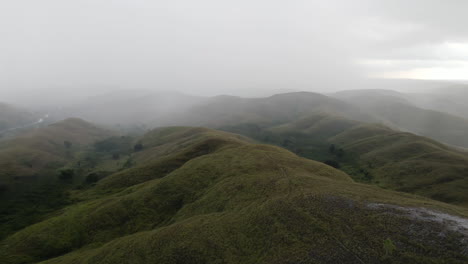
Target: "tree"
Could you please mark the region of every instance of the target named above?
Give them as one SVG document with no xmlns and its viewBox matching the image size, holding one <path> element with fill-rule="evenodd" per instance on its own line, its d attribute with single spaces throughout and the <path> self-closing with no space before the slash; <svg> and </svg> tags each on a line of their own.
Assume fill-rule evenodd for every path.
<svg viewBox="0 0 468 264">
<path fill-rule="evenodd" d="M 132 167 L 135 163 L 131 157 L 130 156 L 124 164 L 123 163 L 122 169 L 127 169 Z"/>
<path fill-rule="evenodd" d="M 72 169 L 63 169 L 59 171 L 59 179 L 64 180 L 69 180 L 73 179 L 74 175 L 75 175 L 75 171 Z"/>
<path fill-rule="evenodd" d="M 112 155 L 112 159 L 116 160 L 120 159 L 120 154 L 118 153 L 113 153 Z"/>
<path fill-rule="evenodd" d="M 329 151 L 330 153 L 334 153 L 335 151 L 335 145 L 333 144 L 332 143 L 329 147 Z"/>
<path fill-rule="evenodd" d="M 138 152 L 139 151 L 143 150 L 143 144 L 141 143 L 137 143 L 134 147 L 134 151 Z"/>
<path fill-rule="evenodd" d="M 324 162 L 324 163 L 332 167 L 336 168 L 340 168 L 340 166 L 338 162 L 334 160 L 327 160 L 325 161 Z"/>
<path fill-rule="evenodd" d="M 340 148 L 336 151 L 336 155 L 338 158 L 342 158 L 344 155 L 344 150 L 341 148 Z"/>
<path fill-rule="evenodd" d="M 85 180 L 87 184 L 88 182 L 89 184 L 97 182 L 99 179 L 99 175 L 96 173 L 90 173 L 86 178 Z"/>
</svg>

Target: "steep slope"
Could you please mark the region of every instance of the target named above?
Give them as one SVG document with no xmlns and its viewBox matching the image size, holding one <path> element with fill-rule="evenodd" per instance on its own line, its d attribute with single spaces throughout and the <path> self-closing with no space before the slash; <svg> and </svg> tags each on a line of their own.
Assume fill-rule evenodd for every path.
<svg viewBox="0 0 468 264">
<path fill-rule="evenodd" d="M 92 188 L 74 193 L 80 202 L 56 213 L 40 223 L 30 226 L 3 240 L 0 244 L 0 257 L 4 263 L 34 263 L 42 260 L 46 263 L 343 263 L 402 263 L 464 263 L 467 259 L 465 235 L 453 226 L 409 215 L 401 208 L 388 205 L 427 207 L 467 217 L 468 212 L 464 209 L 405 194 L 382 190 L 377 187 L 355 183 L 346 174 L 321 163 L 304 159 L 278 147 L 253 144 L 241 136 L 200 128 L 177 128 L 154 130 L 141 139 L 143 149 L 135 155 L 136 166 L 102 179 Z"/>
<path fill-rule="evenodd" d="M 363 90 L 359 91 L 347 91 L 338 93 L 333 96 L 360 107 L 365 111 L 372 113 L 377 117 L 385 124 L 396 129 L 407 131 L 432 138 L 439 141 L 456 146 L 468 147 L 468 139 L 466 136 L 468 133 L 468 120 L 461 117 L 446 113 L 417 107 L 405 99 L 405 94 L 392 93 L 378 90 Z"/>
</svg>

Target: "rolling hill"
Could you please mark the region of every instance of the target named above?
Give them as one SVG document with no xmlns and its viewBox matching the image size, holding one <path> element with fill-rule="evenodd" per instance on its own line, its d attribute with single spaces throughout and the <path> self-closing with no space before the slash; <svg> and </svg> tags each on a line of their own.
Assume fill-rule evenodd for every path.
<svg viewBox="0 0 468 264">
<path fill-rule="evenodd" d="M 43 172 L 63 166 L 67 161 L 73 158 L 73 152 L 79 151 L 81 147 L 91 144 L 98 140 L 110 136 L 111 132 L 79 119 L 72 118 L 38 129 L 26 133 L 7 141 L 0 142 L 0 179 L 3 183 L 7 183 L 15 181 L 20 181 L 24 179 L 38 177 Z"/>
<path fill-rule="evenodd" d="M 266 98 L 243 98 L 228 96 L 223 96 L 212 98 L 201 105 L 195 106 L 187 113 L 174 119 L 173 124 L 186 125 L 206 126 L 244 135 L 265 143 L 274 144 L 288 149 L 302 156 L 334 165 L 345 171 L 358 181 L 376 184 L 382 187 L 419 194 L 443 201 L 468 206 L 467 182 L 468 156 L 466 152 L 446 146 L 431 139 L 394 129 L 396 125 L 380 115 L 381 109 L 368 109 L 369 105 L 378 108 L 378 98 L 384 98 L 395 111 L 409 111 L 408 115 L 401 112 L 402 120 L 396 120 L 409 127 L 428 128 L 419 124 L 425 120 L 420 116 L 431 116 L 431 125 L 448 123 L 452 130 L 438 129 L 430 134 L 434 137 L 445 137 L 456 130 L 458 137 L 454 138 L 459 143 L 464 139 L 461 132 L 468 131 L 463 122 L 459 122 L 459 131 L 454 128 L 457 117 L 446 118 L 448 114 L 435 115 L 433 111 L 421 109 L 411 106 L 401 93 L 390 91 L 372 90 L 346 92 L 347 99 L 357 97 L 357 101 L 365 100 L 368 106 L 349 103 L 319 94 L 305 92 L 282 94 Z M 337 149 L 341 149 L 339 153 L 330 153 L 329 148 L 335 144 Z M 416 120 L 411 123 L 407 115 Z M 385 107 L 385 101 L 380 106 Z M 398 108 L 399 103 L 404 106 Z M 388 110 L 389 115 L 394 112 Z"/>
<path fill-rule="evenodd" d="M 131 156 L 134 161 L 132 166 L 103 178 L 92 186 L 72 192 L 73 204 L 46 217 L 41 221 L 9 236 L 0 242 L 0 258 L 3 263 L 269 263 L 404 263 L 464 263 L 468 260 L 466 235 L 463 230 L 463 217 L 468 217 L 468 211 L 463 208 L 412 195 L 385 190 L 371 185 L 356 183 L 346 174 L 322 163 L 302 158 L 279 147 L 257 144 L 239 135 L 202 128 L 171 127 L 153 130 L 138 140 L 142 147 Z M 452 217 L 452 222 L 442 222 L 446 217 Z"/>
<path fill-rule="evenodd" d="M 355 120 L 370 121 L 377 121 L 372 116 L 357 107 L 345 102 L 323 95 L 317 93 L 303 92 L 290 93 L 280 94 L 264 98 L 243 98 L 231 96 L 219 96 L 211 98 L 202 104 L 194 106 L 180 116 L 175 116 L 173 123 L 180 124 L 203 126 L 207 126 L 216 128 L 232 124 L 247 123 L 254 123 L 267 126 L 289 122 L 306 117 L 311 114 L 324 113 L 339 115 Z"/>
<path fill-rule="evenodd" d="M 221 127 L 224 130 L 246 135 L 262 142 L 273 144 L 286 148 L 304 157 L 324 162 L 328 162 L 346 172 L 357 181 L 375 184 L 385 188 L 414 193 L 435 199 L 468 207 L 468 194 L 466 190 L 468 186 L 468 153 L 452 148 L 428 138 L 405 132 L 396 131 L 383 125 L 377 124 L 369 124 L 347 119 L 342 117 L 325 114 L 316 114 L 305 118 L 275 126 L 260 126 L 254 123 L 246 123 Z"/>
<path fill-rule="evenodd" d="M 64 191 L 69 184 L 68 180 L 59 178 L 61 171 L 66 165 L 75 161 L 79 153 L 96 141 L 109 137 L 111 132 L 79 119 L 69 119 L 41 128 L 35 129 L 9 140 L 0 141 L 0 220 L 2 224 L 0 230 L 0 238 L 38 220 L 44 212 L 49 212 L 68 203 Z"/>
</svg>

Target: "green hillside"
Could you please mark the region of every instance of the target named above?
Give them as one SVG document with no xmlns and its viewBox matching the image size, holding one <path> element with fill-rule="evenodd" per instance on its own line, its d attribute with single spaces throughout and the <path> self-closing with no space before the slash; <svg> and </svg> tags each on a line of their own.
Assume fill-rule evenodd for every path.
<svg viewBox="0 0 468 264">
<path fill-rule="evenodd" d="M 89 187 L 72 191 L 73 204 L 48 216 L 42 221 L 19 231 L 0 242 L 0 258 L 3 263 L 118 263 L 384 263 L 464 263 L 468 260 L 465 236 L 446 223 L 439 223 L 409 214 L 405 210 L 417 211 L 420 206 L 461 216 L 468 217 L 466 209 L 407 194 L 384 190 L 374 186 L 356 183 L 346 174 L 322 163 L 301 158 L 279 147 L 255 144 L 239 135 L 201 128 L 172 127 L 154 130 L 138 140 L 138 151 L 132 154 L 132 166 L 108 176 Z M 412 209 L 404 209 L 390 205 L 404 206 Z"/>
<path fill-rule="evenodd" d="M 468 207 L 468 194 L 466 190 L 468 186 L 468 154 L 456 150 L 430 139 L 412 134 L 396 131 L 382 125 L 362 123 L 346 119 L 342 117 L 323 114 L 317 114 L 278 126 L 262 127 L 251 123 L 227 126 L 223 129 L 248 136 L 263 142 L 275 144 L 286 148 L 302 156 L 327 163 L 347 172 L 354 180 L 378 185 L 382 187 L 426 196 L 435 199 Z"/>
<path fill-rule="evenodd" d="M 82 147 L 109 136 L 110 132 L 79 119 L 68 119 L 61 122 L 53 124 L 43 128 L 37 129 L 7 141 L 0 142 L 0 180 L 4 183 L 35 177 L 39 177 L 42 172 L 62 166 L 69 160 L 73 158 L 73 154 L 81 149 Z"/>
<path fill-rule="evenodd" d="M 468 129 L 467 123 L 460 118 L 411 106 L 401 93 L 384 90 L 362 90 L 342 92 L 334 95 L 348 102 L 314 93 L 304 92 L 281 94 L 266 98 L 243 98 L 228 96 L 215 97 L 205 103 L 194 108 L 186 115 L 186 119 L 176 119 L 178 124 L 202 125 L 244 135 L 265 143 L 274 144 L 288 149 L 304 157 L 324 162 L 346 172 L 357 181 L 374 184 L 385 188 L 419 194 L 442 201 L 464 206 L 468 206 L 468 193 L 465 191 L 468 185 L 468 154 L 441 144 L 431 139 L 395 130 L 396 126 L 435 138 L 445 138 L 459 143 L 465 140 Z M 330 151 L 331 145 L 337 152 Z"/>
<path fill-rule="evenodd" d="M 69 119 L 25 133 L 13 139 L 0 142 L 0 220 L 2 224 L 0 230 L 0 238 L 12 232 L 39 220 L 43 214 L 70 203 L 65 192 L 70 184 L 70 180 L 63 176 L 72 176 L 72 173 L 62 175 L 61 170 L 78 160 L 82 153 L 88 146 L 96 141 L 109 137 L 113 133 L 79 119 Z"/>
</svg>

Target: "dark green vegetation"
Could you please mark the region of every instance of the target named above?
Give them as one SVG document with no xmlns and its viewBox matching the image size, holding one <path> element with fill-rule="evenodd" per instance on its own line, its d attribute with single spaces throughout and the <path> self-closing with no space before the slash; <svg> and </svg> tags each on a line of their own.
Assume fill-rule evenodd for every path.
<svg viewBox="0 0 468 264">
<path fill-rule="evenodd" d="M 374 208 L 371 202 L 418 207 L 422 206 L 468 217 L 467 209 L 407 194 L 384 190 L 372 185 L 356 183 L 346 174 L 322 163 L 301 158 L 279 147 L 254 144 L 249 140 L 234 134 L 201 128 L 172 127 L 154 130 L 136 141 L 143 147 L 131 155 L 131 165 L 98 181 L 94 184 L 71 192 L 69 197 L 74 203 L 45 217 L 43 221 L 25 228 L 5 238 L 0 244 L 0 258 L 3 263 L 129 263 L 407 263 L 466 263 L 468 259 L 462 252 L 468 247 L 462 240 L 462 235 L 434 222 L 410 219 L 392 209 Z"/>
<path fill-rule="evenodd" d="M 42 219 L 43 215 L 70 203 L 66 191 L 71 183 L 80 175 L 78 170 L 68 167 L 77 161 L 87 146 L 97 140 L 109 137 L 110 132 L 78 119 L 69 119 L 64 121 L 25 133 L 13 139 L 0 142 L 0 220 L 2 224 L 0 228 L 0 238 L 16 230 Z"/>
</svg>

